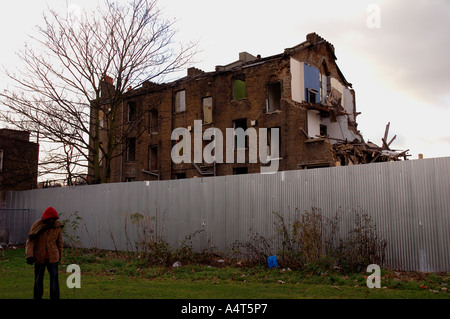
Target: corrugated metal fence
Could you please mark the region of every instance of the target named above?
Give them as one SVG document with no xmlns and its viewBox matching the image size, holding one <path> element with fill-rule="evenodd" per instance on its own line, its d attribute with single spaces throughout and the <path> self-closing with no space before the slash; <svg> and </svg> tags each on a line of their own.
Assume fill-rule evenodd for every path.
<svg viewBox="0 0 450 319">
<path fill-rule="evenodd" d="M 151 236 L 161 236 L 172 245 L 180 244 L 188 236 L 194 234 L 194 248 L 201 249 L 211 245 L 224 252 L 234 241 L 244 242 L 249 240 L 250 229 L 269 238 L 275 236 L 275 212 L 280 212 L 288 221 L 293 221 L 295 214 L 316 207 L 326 216 L 333 217 L 337 211 L 350 212 L 359 209 L 366 211 L 376 224 L 378 230 L 387 241 L 387 260 L 390 266 L 406 270 L 429 271 L 450 271 L 450 158 L 431 159 L 306 170 L 279 172 L 275 174 L 256 174 L 200 178 L 181 180 L 108 184 L 70 188 L 60 188 L 9 193 L 7 199 L 8 207 L 30 209 L 34 219 L 39 218 L 46 207 L 53 206 L 67 218 L 76 214 L 81 217 L 77 234 L 83 246 L 111 249 L 129 249 L 142 233 L 144 220 L 152 230 Z M 343 221 L 343 231 L 349 231 L 350 223 Z M 141 223 L 135 222 L 139 219 L 135 212 L 142 215 Z"/>
<path fill-rule="evenodd" d="M 31 218 L 29 209 L 8 209 L 0 208 L 0 244 L 6 243 L 7 244 L 12 244 L 23 243 L 26 239 L 29 229 Z"/>
</svg>

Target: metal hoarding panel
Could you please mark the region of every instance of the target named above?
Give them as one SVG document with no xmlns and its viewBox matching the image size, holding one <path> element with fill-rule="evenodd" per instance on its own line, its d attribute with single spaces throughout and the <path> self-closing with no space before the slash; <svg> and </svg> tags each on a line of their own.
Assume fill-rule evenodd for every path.
<svg viewBox="0 0 450 319">
<path fill-rule="evenodd" d="M 251 239 L 251 231 L 262 235 L 269 239 L 275 239 L 277 235 L 275 225 L 277 220 L 274 212 L 280 213 L 289 224 L 305 211 L 309 211 L 314 207 L 320 209 L 323 215 L 331 218 L 338 212 L 342 213 L 341 233 L 345 234 L 353 228 L 352 219 L 356 210 L 367 212 L 375 223 L 379 232 L 388 242 L 386 254 L 389 266 L 406 270 L 431 271 L 450 271 L 450 158 L 430 159 L 305 170 L 285 171 L 272 174 L 255 174 L 198 178 L 181 180 L 122 183 L 36 190 L 8 193 L 7 200 L 8 208 L 29 209 L 31 223 L 40 216 L 47 206 L 53 206 L 67 218 L 76 212 L 82 218 L 78 229 L 81 244 L 87 247 L 96 246 L 100 248 L 133 250 L 142 233 L 142 226 L 130 217 L 137 213 L 145 217 L 153 239 L 161 238 L 171 245 L 191 244 L 196 249 L 216 249 L 225 252 L 235 241 L 244 242 Z"/>
</svg>

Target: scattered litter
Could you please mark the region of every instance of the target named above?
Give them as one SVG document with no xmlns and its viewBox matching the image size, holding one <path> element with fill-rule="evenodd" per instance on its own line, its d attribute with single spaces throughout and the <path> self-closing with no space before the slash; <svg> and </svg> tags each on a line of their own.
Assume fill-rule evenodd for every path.
<svg viewBox="0 0 450 319">
<path fill-rule="evenodd" d="M 436 294 L 437 294 L 440 292 L 436 290 L 429 289 L 430 291 Z"/>
<path fill-rule="evenodd" d="M 219 259 L 218 262 L 220 263 L 224 263 L 226 261 L 222 259 Z"/>
<path fill-rule="evenodd" d="M 271 256 L 269 257 L 268 257 L 267 261 L 269 269 L 270 268 L 275 268 L 273 267 L 277 268 L 278 266 L 277 260 L 276 256 Z"/>
<path fill-rule="evenodd" d="M 285 284 L 285 282 L 281 280 L 279 280 L 277 281 L 281 284 Z"/>
<path fill-rule="evenodd" d="M 176 261 L 172 266 L 173 268 L 177 268 L 181 266 L 181 263 L 178 261 Z"/>
<path fill-rule="evenodd" d="M 342 289 L 340 288 L 334 284 L 333 287 L 334 288 L 338 290 Z"/>
</svg>

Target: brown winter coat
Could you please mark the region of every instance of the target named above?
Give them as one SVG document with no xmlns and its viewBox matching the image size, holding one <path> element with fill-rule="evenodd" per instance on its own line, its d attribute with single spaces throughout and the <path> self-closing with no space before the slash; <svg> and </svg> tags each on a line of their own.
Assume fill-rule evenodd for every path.
<svg viewBox="0 0 450 319">
<path fill-rule="evenodd" d="M 60 221 L 56 221 L 53 227 L 46 228 L 38 233 L 34 238 L 30 238 L 30 235 L 34 234 L 39 227 L 43 227 L 44 223 L 42 219 L 35 222 L 32 226 L 30 230 L 29 235 L 26 242 L 26 258 L 34 257 L 34 263 L 45 263 L 46 251 L 47 249 L 48 253 L 49 263 L 59 262 L 62 256 L 63 245 L 62 238 L 62 229 L 63 225 Z"/>
</svg>

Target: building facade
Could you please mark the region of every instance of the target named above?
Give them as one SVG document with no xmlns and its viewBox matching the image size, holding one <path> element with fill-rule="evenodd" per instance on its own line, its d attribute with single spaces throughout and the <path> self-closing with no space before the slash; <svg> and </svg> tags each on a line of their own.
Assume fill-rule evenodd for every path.
<svg viewBox="0 0 450 319">
<path fill-rule="evenodd" d="M 0 207 L 3 207 L 5 203 L 6 192 L 10 190 L 27 190 L 37 188 L 38 165 L 39 147 L 37 143 L 31 142 L 29 140 L 30 133 L 28 132 L 5 129 L 0 129 Z"/>
<path fill-rule="evenodd" d="M 234 161 L 225 161 L 227 129 L 248 131 L 253 127 L 257 133 L 260 128 L 268 128 L 267 145 L 273 145 L 271 129 L 278 129 L 279 154 L 276 159 L 278 171 L 359 164 L 398 159 L 399 154 L 370 143 L 366 143 L 358 130 L 356 121 L 358 113 L 355 106 L 355 92 L 337 65 L 334 46 L 315 33 L 307 34 L 306 41 L 277 55 L 266 57 L 254 56 L 246 52 L 239 53 L 239 61 L 218 67 L 212 72 L 205 72 L 196 68 L 187 69 L 187 76 L 173 82 L 161 84 L 144 82 L 142 86 L 127 93 L 120 116 L 123 126 L 132 125 L 137 129 L 129 130 L 118 153 L 111 163 L 111 182 L 159 180 L 240 174 L 260 173 L 263 166 L 271 165 L 260 158 L 254 163 L 250 159 L 249 135 L 243 141 L 233 137 Z M 217 140 L 217 136 L 208 140 L 204 135 L 211 127 L 223 133 L 223 143 L 214 143 L 214 154 L 223 153 L 223 161 L 194 161 L 194 143 L 202 143 L 202 150 L 211 150 L 211 140 Z M 173 148 L 183 140 L 172 135 L 176 128 L 183 128 L 192 133 L 190 147 L 176 151 L 176 156 L 189 157 L 190 161 L 173 161 Z M 238 151 L 245 151 L 245 162 L 236 161 Z M 200 142 L 193 136 L 199 131 L 203 137 Z"/>
</svg>

